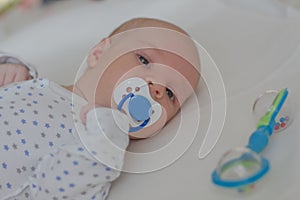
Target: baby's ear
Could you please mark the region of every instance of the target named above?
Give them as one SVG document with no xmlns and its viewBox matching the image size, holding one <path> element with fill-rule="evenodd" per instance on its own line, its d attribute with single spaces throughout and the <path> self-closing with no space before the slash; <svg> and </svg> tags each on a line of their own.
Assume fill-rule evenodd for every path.
<svg viewBox="0 0 300 200">
<path fill-rule="evenodd" d="M 91 67 L 95 67 L 100 59 L 101 56 L 104 51 L 110 47 L 110 40 L 109 38 L 105 38 L 103 39 L 102 39 L 100 43 L 99 43 L 94 47 L 93 47 L 89 53 L 87 60 L 88 66 Z"/>
</svg>

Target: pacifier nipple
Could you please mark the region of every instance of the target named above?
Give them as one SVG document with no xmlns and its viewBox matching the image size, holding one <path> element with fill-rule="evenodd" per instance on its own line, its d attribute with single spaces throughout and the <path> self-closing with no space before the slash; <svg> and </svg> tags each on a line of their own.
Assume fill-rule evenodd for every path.
<svg viewBox="0 0 300 200">
<path fill-rule="evenodd" d="M 118 85 L 114 91 L 113 95 L 115 103 L 118 105 L 118 110 L 122 110 L 128 115 L 130 119 L 130 123 L 131 127 L 129 131 L 131 132 L 135 132 L 149 125 L 155 123 L 159 119 L 161 115 L 162 109 L 159 103 L 153 100 L 150 94 L 149 89 L 147 82 L 140 78 L 131 78 L 122 82 Z"/>
</svg>

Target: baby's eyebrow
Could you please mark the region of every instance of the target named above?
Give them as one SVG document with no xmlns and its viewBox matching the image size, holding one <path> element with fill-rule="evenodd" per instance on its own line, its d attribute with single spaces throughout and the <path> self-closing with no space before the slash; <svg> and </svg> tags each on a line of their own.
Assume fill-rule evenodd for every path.
<svg viewBox="0 0 300 200">
<path fill-rule="evenodd" d="M 163 60 L 165 57 L 165 52 L 169 52 L 167 50 L 161 49 L 155 46 L 151 43 L 147 41 L 144 41 L 142 42 L 149 45 L 149 47 L 144 47 L 140 49 L 137 49 L 137 51 L 141 51 L 145 53 L 150 57 L 152 58 L 154 57 L 159 59 L 156 60 Z M 162 64 L 161 62 L 157 62 L 157 63 Z M 170 53 L 172 53 L 171 51 Z"/>
</svg>

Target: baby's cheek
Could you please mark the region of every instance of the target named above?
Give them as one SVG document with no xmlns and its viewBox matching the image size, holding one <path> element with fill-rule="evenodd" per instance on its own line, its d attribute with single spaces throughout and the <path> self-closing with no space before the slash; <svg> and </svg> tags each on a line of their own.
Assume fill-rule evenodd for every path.
<svg viewBox="0 0 300 200">
<path fill-rule="evenodd" d="M 181 107 L 179 102 L 176 97 L 174 101 L 172 101 L 168 98 L 167 98 L 165 99 L 163 100 L 165 101 L 161 101 L 159 102 L 162 107 L 162 108 L 166 113 L 167 118 L 167 122 L 168 122 L 174 118 L 180 109 Z"/>
</svg>

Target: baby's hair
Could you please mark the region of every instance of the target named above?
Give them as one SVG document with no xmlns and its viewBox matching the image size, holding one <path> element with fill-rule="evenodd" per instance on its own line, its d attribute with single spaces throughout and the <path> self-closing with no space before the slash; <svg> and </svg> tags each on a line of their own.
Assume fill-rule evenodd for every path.
<svg viewBox="0 0 300 200">
<path fill-rule="evenodd" d="M 136 28 L 151 27 L 161 27 L 166 28 L 177 31 L 186 35 L 189 36 L 189 34 L 181 28 L 169 22 L 157 19 L 151 18 L 133 18 L 123 23 L 114 30 L 109 36 L 110 37 L 111 37 L 119 33 Z"/>
</svg>

